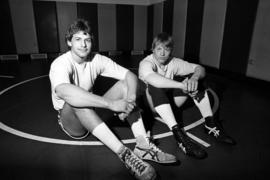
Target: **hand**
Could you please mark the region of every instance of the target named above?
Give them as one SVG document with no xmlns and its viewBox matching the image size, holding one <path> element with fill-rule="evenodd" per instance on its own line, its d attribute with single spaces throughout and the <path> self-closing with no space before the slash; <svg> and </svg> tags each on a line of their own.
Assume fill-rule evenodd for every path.
<svg viewBox="0 0 270 180">
<path fill-rule="evenodd" d="M 198 92 L 198 90 L 191 92 L 188 93 L 191 98 L 192 96 L 192 98 L 196 96 Z"/>
<path fill-rule="evenodd" d="M 118 116 L 120 120 L 124 121 L 126 118 L 126 116 L 127 118 L 129 114 L 125 113 L 119 113 Z"/>
<path fill-rule="evenodd" d="M 186 78 L 180 83 L 182 83 L 182 87 L 179 89 L 182 89 L 183 92 L 187 94 L 188 94 L 187 85 L 188 78 Z"/>
<path fill-rule="evenodd" d="M 109 105 L 109 109 L 113 110 L 111 111 L 119 112 L 123 112 L 128 114 L 134 109 L 135 105 L 134 103 L 130 102 L 126 101 L 128 100 L 121 99 L 120 100 L 116 100 L 112 101 Z"/>
<path fill-rule="evenodd" d="M 187 85 L 187 90 L 189 93 L 193 93 L 193 92 L 197 91 L 198 85 L 198 80 L 196 78 L 192 78 L 192 77 L 186 81 Z"/>
</svg>

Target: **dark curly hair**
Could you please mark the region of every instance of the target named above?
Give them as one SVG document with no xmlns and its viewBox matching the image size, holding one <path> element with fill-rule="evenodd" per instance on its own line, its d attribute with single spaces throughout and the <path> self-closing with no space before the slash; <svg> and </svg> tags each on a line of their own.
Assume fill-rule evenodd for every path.
<svg viewBox="0 0 270 180">
<path fill-rule="evenodd" d="M 74 34 L 75 34 L 80 31 L 84 31 L 83 32 L 90 35 L 91 37 L 91 41 L 93 41 L 93 36 L 90 25 L 89 26 L 89 22 L 83 19 L 78 19 L 72 23 L 68 29 L 65 35 L 65 41 L 68 42 L 66 41 L 71 41 L 72 38 Z"/>
</svg>

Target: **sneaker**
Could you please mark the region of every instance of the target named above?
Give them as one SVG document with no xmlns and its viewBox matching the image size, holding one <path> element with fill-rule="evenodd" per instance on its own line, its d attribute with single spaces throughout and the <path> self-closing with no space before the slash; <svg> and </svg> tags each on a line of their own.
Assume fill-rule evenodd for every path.
<svg viewBox="0 0 270 180">
<path fill-rule="evenodd" d="M 221 124 L 212 117 L 206 117 L 205 119 L 205 123 L 204 128 L 206 133 L 211 136 L 215 138 L 218 142 L 220 142 L 231 145 L 235 145 L 236 143 L 236 141 L 232 138 L 226 134 Z"/>
<path fill-rule="evenodd" d="M 177 160 L 175 156 L 164 152 L 157 147 L 154 143 L 152 143 L 149 137 L 146 138 L 142 136 L 138 136 L 136 139 L 136 145 L 134 149 L 134 153 L 139 157 L 144 160 L 148 160 L 163 164 L 168 164 L 177 162 Z"/>
<path fill-rule="evenodd" d="M 119 156 L 121 160 L 125 165 L 129 171 L 136 179 L 141 180 L 154 180 L 156 177 L 156 173 L 154 169 L 151 165 L 147 163 L 142 160 L 137 156 L 128 148 L 123 146 L 123 149 L 119 155 Z"/>
<path fill-rule="evenodd" d="M 210 127 L 211 126 L 204 125 L 205 129 L 205 132 L 209 135 L 213 137 L 219 142 L 220 142 L 231 145 L 235 145 L 236 143 L 236 141 L 225 133 L 225 131 L 220 127 L 218 125 Z"/>
<path fill-rule="evenodd" d="M 195 144 L 186 134 L 182 129 L 180 129 L 178 125 L 176 125 L 172 127 L 172 131 L 176 139 L 181 150 L 187 155 L 194 157 L 198 159 L 202 159 L 206 157 L 207 155 L 206 151 L 202 149 L 199 145 Z"/>
</svg>

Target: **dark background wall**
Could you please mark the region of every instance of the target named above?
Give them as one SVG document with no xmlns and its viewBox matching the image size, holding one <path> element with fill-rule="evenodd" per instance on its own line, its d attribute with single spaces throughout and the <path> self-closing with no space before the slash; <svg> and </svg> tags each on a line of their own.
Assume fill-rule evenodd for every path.
<svg viewBox="0 0 270 180">
<path fill-rule="evenodd" d="M 266 0 L 255 0 L 251 1 L 239 0 L 168 0 L 150 6 L 134 5 L 108 4 L 55 1 L 17 0 L 2 0 L 0 3 L 0 23 L 5 26 L 1 29 L 2 39 L 0 51 L 0 55 L 7 55 L 16 54 L 20 55 L 44 53 L 58 53 L 65 52 L 67 48 L 64 41 L 64 35 L 68 25 L 77 18 L 84 18 L 90 21 L 95 35 L 95 44 L 94 51 L 140 51 L 145 52 L 151 50 L 151 43 L 153 36 L 162 31 L 168 32 L 173 35 L 175 42 L 175 48 L 173 54 L 188 61 L 198 63 L 227 72 L 233 72 L 242 75 L 270 81 L 270 60 L 270 1 Z"/>
</svg>

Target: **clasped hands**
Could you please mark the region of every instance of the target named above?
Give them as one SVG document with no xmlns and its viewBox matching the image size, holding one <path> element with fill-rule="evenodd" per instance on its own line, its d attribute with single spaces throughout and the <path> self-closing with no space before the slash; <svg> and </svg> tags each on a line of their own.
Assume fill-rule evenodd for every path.
<svg viewBox="0 0 270 180">
<path fill-rule="evenodd" d="M 190 77 L 192 78 L 187 78 L 182 81 L 183 85 L 184 85 L 183 92 L 187 94 L 192 97 L 195 97 L 198 92 L 198 82 L 197 78 Z"/>
<path fill-rule="evenodd" d="M 127 99 L 121 99 L 113 101 L 113 104 L 111 110 L 112 110 L 117 113 L 114 114 L 118 115 L 118 116 L 120 120 L 124 120 L 136 107 L 136 97 L 132 98 L 131 97 Z"/>
</svg>

